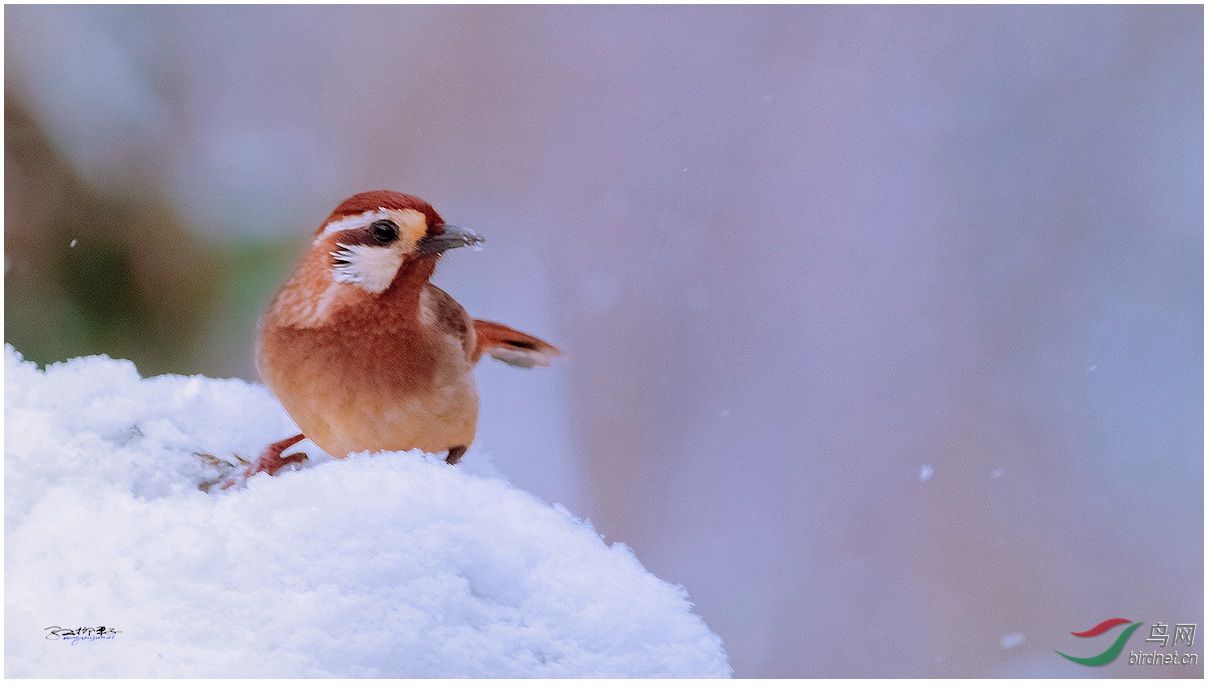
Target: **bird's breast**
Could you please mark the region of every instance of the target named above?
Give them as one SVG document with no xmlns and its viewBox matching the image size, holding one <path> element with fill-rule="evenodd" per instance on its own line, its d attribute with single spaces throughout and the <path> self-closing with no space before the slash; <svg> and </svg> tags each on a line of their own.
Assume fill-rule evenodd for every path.
<svg viewBox="0 0 1209 684">
<path fill-rule="evenodd" d="M 340 458 L 352 452 L 419 449 L 438 453 L 456 446 L 468 446 L 474 439 L 479 404 L 472 367 L 460 338 L 438 332 L 426 335 L 421 331 L 388 331 L 388 335 L 323 329 L 267 329 L 263 331 L 257 360 L 262 376 L 306 436 L 330 454 Z"/>
</svg>

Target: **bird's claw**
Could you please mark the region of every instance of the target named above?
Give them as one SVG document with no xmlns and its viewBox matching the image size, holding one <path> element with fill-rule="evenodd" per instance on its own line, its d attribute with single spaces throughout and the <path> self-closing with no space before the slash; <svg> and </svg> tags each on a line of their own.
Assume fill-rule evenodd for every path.
<svg viewBox="0 0 1209 684">
<path fill-rule="evenodd" d="M 231 454 L 237 464 L 209 453 L 197 452 L 193 454 L 203 462 L 219 471 L 219 477 L 199 483 L 198 487 L 202 492 L 222 491 L 243 486 L 249 478 L 263 472 L 272 476 L 289 467 L 299 465 L 308 460 L 307 453 L 297 453 L 284 457 L 282 453 L 288 445 L 279 442 L 267 446 L 255 462 L 250 461 L 237 454 Z"/>
<path fill-rule="evenodd" d="M 308 460 L 308 455 L 304 453 L 298 453 L 283 457 L 279 451 L 269 447 L 255 464 L 248 464 L 246 471 L 246 479 L 262 472 L 267 473 L 272 476 L 288 466 L 300 464 Z"/>
</svg>

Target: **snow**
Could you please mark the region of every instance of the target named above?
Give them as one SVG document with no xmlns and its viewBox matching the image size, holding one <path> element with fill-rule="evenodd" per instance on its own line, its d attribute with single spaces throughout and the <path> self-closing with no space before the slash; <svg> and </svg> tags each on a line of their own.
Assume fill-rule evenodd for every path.
<svg viewBox="0 0 1209 684">
<path fill-rule="evenodd" d="M 196 485 L 217 474 L 193 454 L 253 456 L 263 444 L 291 433 L 293 426 L 265 388 L 242 381 L 175 376 L 140 379 L 132 363 L 91 356 L 38 370 L 8 346 L 5 359 L 6 675 L 22 677 L 141 676 L 174 677 L 380 677 L 729 676 L 731 671 L 720 641 L 693 612 L 685 592 L 649 574 L 625 545 L 606 545 L 588 524 L 495 478 L 414 454 L 360 454 L 338 462 L 314 451 L 309 467 L 272 478 L 260 475 L 238 491 L 206 495 Z M 101 627 L 119 630 L 110 639 L 48 641 L 46 627 Z"/>
<path fill-rule="evenodd" d="M 1025 640 L 1025 634 L 1018 632 L 1014 632 L 1002 636 L 1000 642 L 1002 649 L 1009 650 L 1017 647 L 1023 644 Z"/>
</svg>

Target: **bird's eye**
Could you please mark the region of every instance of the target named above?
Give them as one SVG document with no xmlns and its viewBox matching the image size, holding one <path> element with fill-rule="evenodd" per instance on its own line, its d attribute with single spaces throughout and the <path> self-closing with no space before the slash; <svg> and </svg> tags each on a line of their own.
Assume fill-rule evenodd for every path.
<svg viewBox="0 0 1209 684">
<path fill-rule="evenodd" d="M 389 220 L 384 219 L 373 222 L 370 227 L 372 235 L 376 241 L 382 244 L 388 244 L 398 239 L 399 233 L 397 225 L 393 222 Z"/>
</svg>

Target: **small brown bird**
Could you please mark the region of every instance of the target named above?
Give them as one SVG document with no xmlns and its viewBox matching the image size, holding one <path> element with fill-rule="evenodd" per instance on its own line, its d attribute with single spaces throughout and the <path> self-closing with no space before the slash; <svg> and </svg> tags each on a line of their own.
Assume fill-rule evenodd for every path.
<svg viewBox="0 0 1209 684">
<path fill-rule="evenodd" d="M 257 370 L 303 433 L 269 445 L 246 474 L 275 473 L 286 465 L 306 459 L 305 454 L 283 457 L 282 452 L 307 437 L 330 455 L 341 458 L 352 452 L 419 449 L 433 453 L 445 452 L 447 462 L 456 464 L 475 438 L 479 402 L 472 369 L 483 353 L 517 367 L 545 366 L 561 352 L 545 341 L 497 323 L 472 319 L 450 295 L 428 282 L 442 253 L 484 241 L 475 232 L 447 224 L 429 204 L 414 196 L 392 191 L 373 191 L 354 195 L 340 204 L 316 231 L 312 246 L 272 302 L 261 324 L 256 356 Z"/>
</svg>

